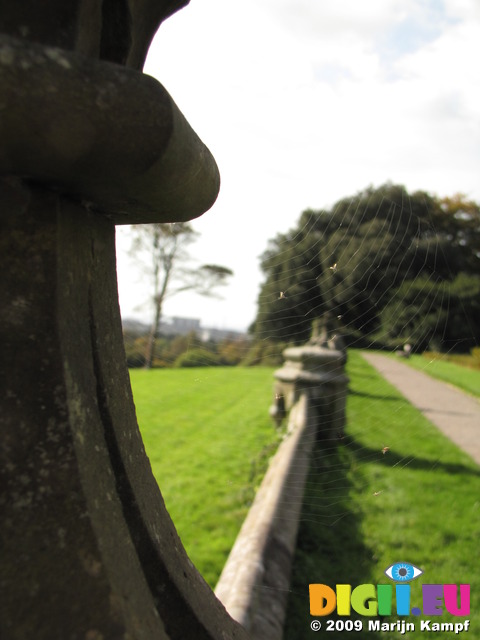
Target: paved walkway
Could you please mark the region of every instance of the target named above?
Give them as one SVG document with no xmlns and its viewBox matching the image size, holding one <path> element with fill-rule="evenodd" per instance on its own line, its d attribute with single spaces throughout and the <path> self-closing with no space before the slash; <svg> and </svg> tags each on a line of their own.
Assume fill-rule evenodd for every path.
<svg viewBox="0 0 480 640">
<path fill-rule="evenodd" d="M 364 352 L 363 357 L 378 370 L 381 375 L 401 392 L 407 400 L 422 412 L 428 420 L 436 426 L 458 446 L 470 455 L 480 465 L 480 401 L 473 397 L 441 381 L 436 380 L 425 374 L 397 360 L 381 355 Z"/>
</svg>

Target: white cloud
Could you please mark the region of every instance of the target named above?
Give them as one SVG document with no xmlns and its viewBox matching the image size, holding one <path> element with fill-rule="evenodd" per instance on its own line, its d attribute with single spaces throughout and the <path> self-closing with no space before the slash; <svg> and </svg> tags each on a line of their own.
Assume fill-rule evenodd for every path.
<svg viewBox="0 0 480 640">
<path fill-rule="evenodd" d="M 315 2 L 311 0 L 263 0 L 262 4 L 268 7 L 277 20 L 281 20 L 287 28 L 297 32 L 299 36 L 324 37 L 335 39 L 351 33 L 357 34 L 361 32 L 365 37 L 373 37 L 378 31 L 387 29 L 390 25 L 403 19 L 416 4 L 410 0 L 370 0 L 366 2 L 359 2 L 355 0 L 339 0 L 327 2 Z"/>
<path fill-rule="evenodd" d="M 371 184 L 379 185 L 389 179 L 405 184 L 408 189 L 424 189 L 444 196 L 461 191 L 480 201 L 480 129 L 478 115 L 480 83 L 476 67 L 480 52 L 480 13 L 478 0 L 326 0 L 244 0 L 243 4 L 215 0 L 192 0 L 191 4 L 163 24 L 150 51 L 146 72 L 156 76 L 168 89 L 191 124 L 215 155 L 222 174 L 222 191 L 213 209 L 193 224 L 203 234 L 194 248 L 199 260 L 222 263 L 234 269 L 236 275 L 223 303 L 205 302 L 185 296 L 165 311 L 170 314 L 201 315 L 205 323 L 241 327 L 253 320 L 259 283 L 258 255 L 265 249 L 268 239 L 294 226 L 303 208 L 326 206 Z M 130 308 L 131 287 L 124 281 L 122 296 L 124 309 Z"/>
</svg>

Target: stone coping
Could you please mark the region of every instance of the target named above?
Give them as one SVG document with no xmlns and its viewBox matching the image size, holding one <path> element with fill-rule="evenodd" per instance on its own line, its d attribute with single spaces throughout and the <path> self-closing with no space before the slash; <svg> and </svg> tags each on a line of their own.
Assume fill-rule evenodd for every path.
<svg viewBox="0 0 480 640">
<path fill-rule="evenodd" d="M 217 596 L 227 609 L 228 613 L 244 627 L 252 640 L 281 640 L 288 596 L 292 561 L 295 552 L 298 527 L 303 501 L 304 488 L 316 433 L 315 413 L 310 410 L 308 393 L 303 393 L 290 412 L 287 434 L 273 458 L 230 554 L 215 590 Z"/>
</svg>

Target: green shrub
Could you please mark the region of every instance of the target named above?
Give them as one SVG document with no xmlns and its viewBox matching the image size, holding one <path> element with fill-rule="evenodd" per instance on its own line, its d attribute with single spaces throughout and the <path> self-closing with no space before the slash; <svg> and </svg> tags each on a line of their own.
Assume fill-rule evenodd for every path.
<svg viewBox="0 0 480 640">
<path fill-rule="evenodd" d="M 217 351 L 222 365 L 227 366 L 235 366 L 241 363 L 248 353 L 250 346 L 250 340 L 243 338 L 239 338 L 235 339 L 226 339 L 219 343 Z"/>
<path fill-rule="evenodd" d="M 203 367 L 218 366 L 220 363 L 219 357 L 214 353 L 203 348 L 194 348 L 183 353 L 175 360 L 174 365 L 176 367 Z"/>
<path fill-rule="evenodd" d="M 272 340 L 259 340 L 252 345 L 242 363 L 242 366 L 255 366 L 257 365 L 273 367 L 281 366 L 283 363 L 283 350 L 287 347 L 287 343 L 283 342 L 276 342 Z"/>
<path fill-rule="evenodd" d="M 128 333 L 124 333 L 124 343 L 126 355 L 126 359 L 128 368 L 134 368 L 143 367 L 145 363 L 146 336 L 140 336 L 140 337 Z"/>
</svg>

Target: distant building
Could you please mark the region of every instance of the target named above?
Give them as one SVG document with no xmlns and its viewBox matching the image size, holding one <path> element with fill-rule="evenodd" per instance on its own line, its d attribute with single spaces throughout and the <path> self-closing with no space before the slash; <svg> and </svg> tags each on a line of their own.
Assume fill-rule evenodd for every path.
<svg viewBox="0 0 480 640">
<path fill-rule="evenodd" d="M 245 333 L 233 330 L 226 329 L 208 328 L 203 328 L 200 334 L 199 333 L 200 337 L 203 342 L 211 341 L 215 342 L 219 342 L 223 340 L 234 340 L 246 337 Z"/>
<path fill-rule="evenodd" d="M 201 320 L 194 318 L 170 317 L 164 317 L 161 321 L 158 334 L 170 337 L 178 335 L 184 335 L 193 332 L 204 342 L 210 341 L 217 342 L 227 339 L 234 340 L 246 337 L 245 333 L 229 329 L 207 328 L 201 326 Z M 141 335 L 146 335 L 150 329 L 149 325 L 139 320 L 124 318 L 126 319 L 122 319 L 123 330 L 132 334 Z"/>
<path fill-rule="evenodd" d="M 167 336 L 178 335 L 183 335 L 194 332 L 200 336 L 201 330 L 201 324 L 199 319 L 175 317 L 170 318 L 166 317 L 161 320 L 160 324 L 159 333 Z"/>
</svg>

